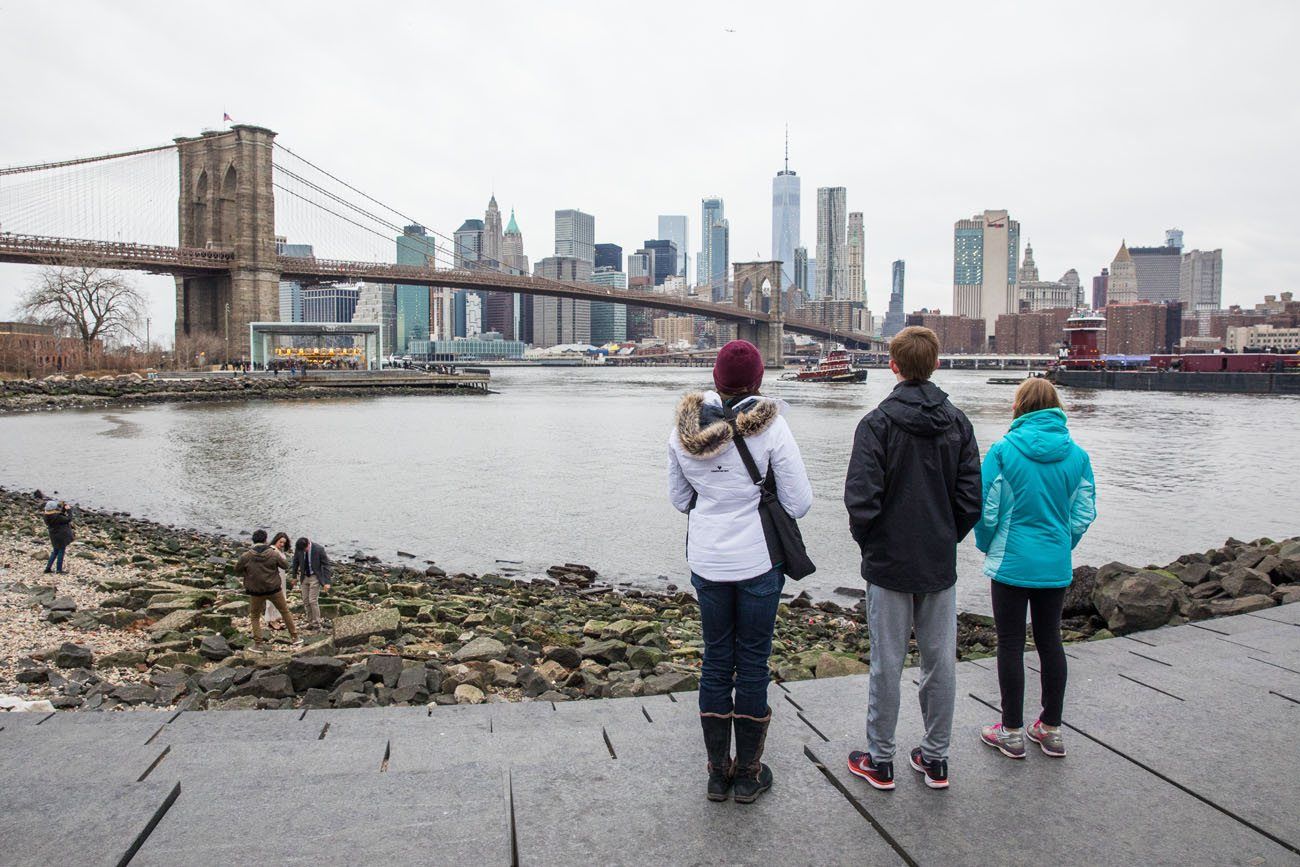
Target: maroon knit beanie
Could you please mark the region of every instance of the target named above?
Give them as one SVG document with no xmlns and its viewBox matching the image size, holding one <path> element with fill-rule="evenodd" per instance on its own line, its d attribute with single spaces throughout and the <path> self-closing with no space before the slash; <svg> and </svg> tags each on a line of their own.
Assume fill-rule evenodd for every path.
<svg viewBox="0 0 1300 867">
<path fill-rule="evenodd" d="M 719 352 L 713 371 L 714 382 L 718 391 L 730 395 L 744 394 L 758 391 L 763 379 L 764 369 L 763 360 L 757 348 L 746 340 L 733 340 L 726 344 Z"/>
</svg>

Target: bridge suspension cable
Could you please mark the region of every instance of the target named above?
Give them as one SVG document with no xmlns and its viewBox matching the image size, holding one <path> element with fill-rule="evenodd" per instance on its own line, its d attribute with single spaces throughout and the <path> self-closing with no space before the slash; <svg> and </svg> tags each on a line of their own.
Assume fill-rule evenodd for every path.
<svg viewBox="0 0 1300 867">
<path fill-rule="evenodd" d="M 36 164 L 24 166 L 0 167 L 0 176 L 20 174 L 87 164 L 175 149 L 176 145 L 172 143 L 163 145 L 95 156 L 71 159 L 62 161 Z"/>
</svg>

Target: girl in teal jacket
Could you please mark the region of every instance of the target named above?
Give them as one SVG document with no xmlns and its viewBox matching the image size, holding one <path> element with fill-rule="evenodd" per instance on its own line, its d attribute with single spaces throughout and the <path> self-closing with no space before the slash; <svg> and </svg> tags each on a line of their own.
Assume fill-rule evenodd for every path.
<svg viewBox="0 0 1300 867">
<path fill-rule="evenodd" d="M 1046 755 L 1063 758 L 1065 751 L 1060 729 L 1067 673 L 1066 658 L 1061 641 L 1060 624 L 1066 590 L 1072 581 L 1072 551 L 1096 516 L 1094 479 L 1088 454 L 1071 440 L 1059 397 L 1049 380 L 1038 378 L 1027 380 L 1016 392 L 1011 430 L 989 450 L 982 465 L 983 515 L 975 530 L 977 548 L 986 554 L 984 572 L 991 580 L 991 597 L 998 642 L 998 668 L 1002 705 L 1002 723 L 983 727 L 981 741 L 1012 758 L 1025 757 L 1024 736 L 1037 743 Z M 1043 709 L 1038 721 L 1023 729 L 1024 653 L 1027 608 L 1032 617 L 1034 641 L 1040 658 Z"/>
</svg>

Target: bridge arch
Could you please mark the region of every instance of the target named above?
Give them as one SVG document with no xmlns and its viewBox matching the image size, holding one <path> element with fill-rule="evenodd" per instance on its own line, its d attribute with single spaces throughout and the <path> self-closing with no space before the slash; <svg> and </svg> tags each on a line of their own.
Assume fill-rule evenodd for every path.
<svg viewBox="0 0 1300 867">
<path fill-rule="evenodd" d="M 237 217 L 236 197 L 238 185 L 238 175 L 233 162 L 227 167 L 222 183 L 221 193 L 217 203 L 217 218 L 214 222 L 214 233 L 218 236 L 215 241 L 224 246 L 232 246 L 236 243 L 237 231 L 236 223 Z"/>
<path fill-rule="evenodd" d="M 208 225 L 207 203 L 209 195 L 209 181 L 207 171 L 202 170 L 195 183 L 191 213 L 191 235 L 194 245 L 200 247 L 206 247 L 210 239 Z"/>
</svg>

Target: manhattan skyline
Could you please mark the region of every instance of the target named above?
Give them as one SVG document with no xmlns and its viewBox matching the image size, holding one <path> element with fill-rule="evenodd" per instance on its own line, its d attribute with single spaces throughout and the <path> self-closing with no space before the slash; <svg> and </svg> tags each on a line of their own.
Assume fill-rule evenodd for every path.
<svg viewBox="0 0 1300 867">
<path fill-rule="evenodd" d="M 1287 4 L 1261 3 L 1225 15 L 1209 4 L 1181 5 L 1175 14 L 1106 2 L 1066 13 L 997 3 L 990 14 L 944 3 L 941 15 L 905 9 L 865 10 L 815 4 L 794 14 L 780 4 L 735 4 L 704 8 L 669 3 L 630 40 L 632 14 L 595 14 L 586 3 L 544 12 L 520 5 L 495 18 L 472 8 L 402 10 L 404 25 L 339 4 L 287 4 L 267 12 L 238 1 L 218 20 L 160 2 L 118 10 L 87 3 L 0 9 L 0 40 L 12 71 L 29 70 L 40 87 L 14 92 L 0 146 L 0 165 L 23 164 L 151 144 L 219 125 L 222 114 L 275 129 L 284 142 L 449 235 L 495 191 L 502 210 L 515 209 L 532 259 L 550 254 L 553 212 L 575 207 L 598 218 L 600 240 L 633 249 L 657 233 L 658 214 L 689 214 L 694 248 L 700 199 L 715 194 L 726 202 L 731 262 L 771 256 L 771 183 L 783 166 L 785 126 L 790 128 L 790 164 L 803 182 L 800 240 L 812 249 L 817 232 L 810 194 L 821 186 L 846 186 L 851 209 L 865 212 L 867 302 L 878 316 L 887 307 L 891 261 L 908 260 L 907 308 L 951 309 L 953 221 L 986 209 L 1007 208 L 1058 269 L 1076 268 L 1085 281 L 1108 265 L 1121 239 L 1133 246 L 1159 244 L 1168 225 L 1185 229 L 1189 246 L 1224 249 L 1223 304 L 1251 303 L 1263 294 L 1300 288 L 1300 267 L 1289 245 L 1292 206 L 1300 187 L 1285 150 L 1300 132 L 1299 89 L 1285 70 L 1284 49 L 1300 15 Z M 706 105 L 689 101 L 660 125 L 581 131 L 580 118 L 605 119 L 595 111 L 554 112 L 555 100 L 579 83 L 580 105 L 627 104 L 652 86 L 685 89 L 702 76 L 727 83 L 729 99 Z M 789 46 L 810 45 L 817 34 L 848 49 L 818 58 L 832 78 L 860 82 L 862 98 L 848 108 L 795 64 L 753 65 L 755 55 L 787 56 Z M 1006 67 L 999 88 L 968 87 L 982 76 L 967 60 L 971 44 L 1051 51 L 1058 64 Z M 156 334 L 165 334 L 172 309 L 170 279 L 135 277 L 151 296 Z M 9 316 L 33 269 L 0 267 L 0 319 Z M 509 103 L 498 123 L 482 121 L 484 93 Z M 694 61 L 679 68 L 663 62 L 661 37 Z M 484 82 L 473 94 L 449 85 L 467 67 Z M 128 67 L 98 62 L 105 44 L 134 60 Z M 434 108 L 413 112 L 411 98 L 428 88 Z M 347 53 L 347 63 L 308 62 L 322 51 Z M 56 111 L 57 97 L 74 94 L 77 112 Z M 612 39 L 620 45 L 616 56 L 590 50 Z M 1195 59 L 1209 50 L 1219 59 L 1211 66 Z"/>
</svg>

